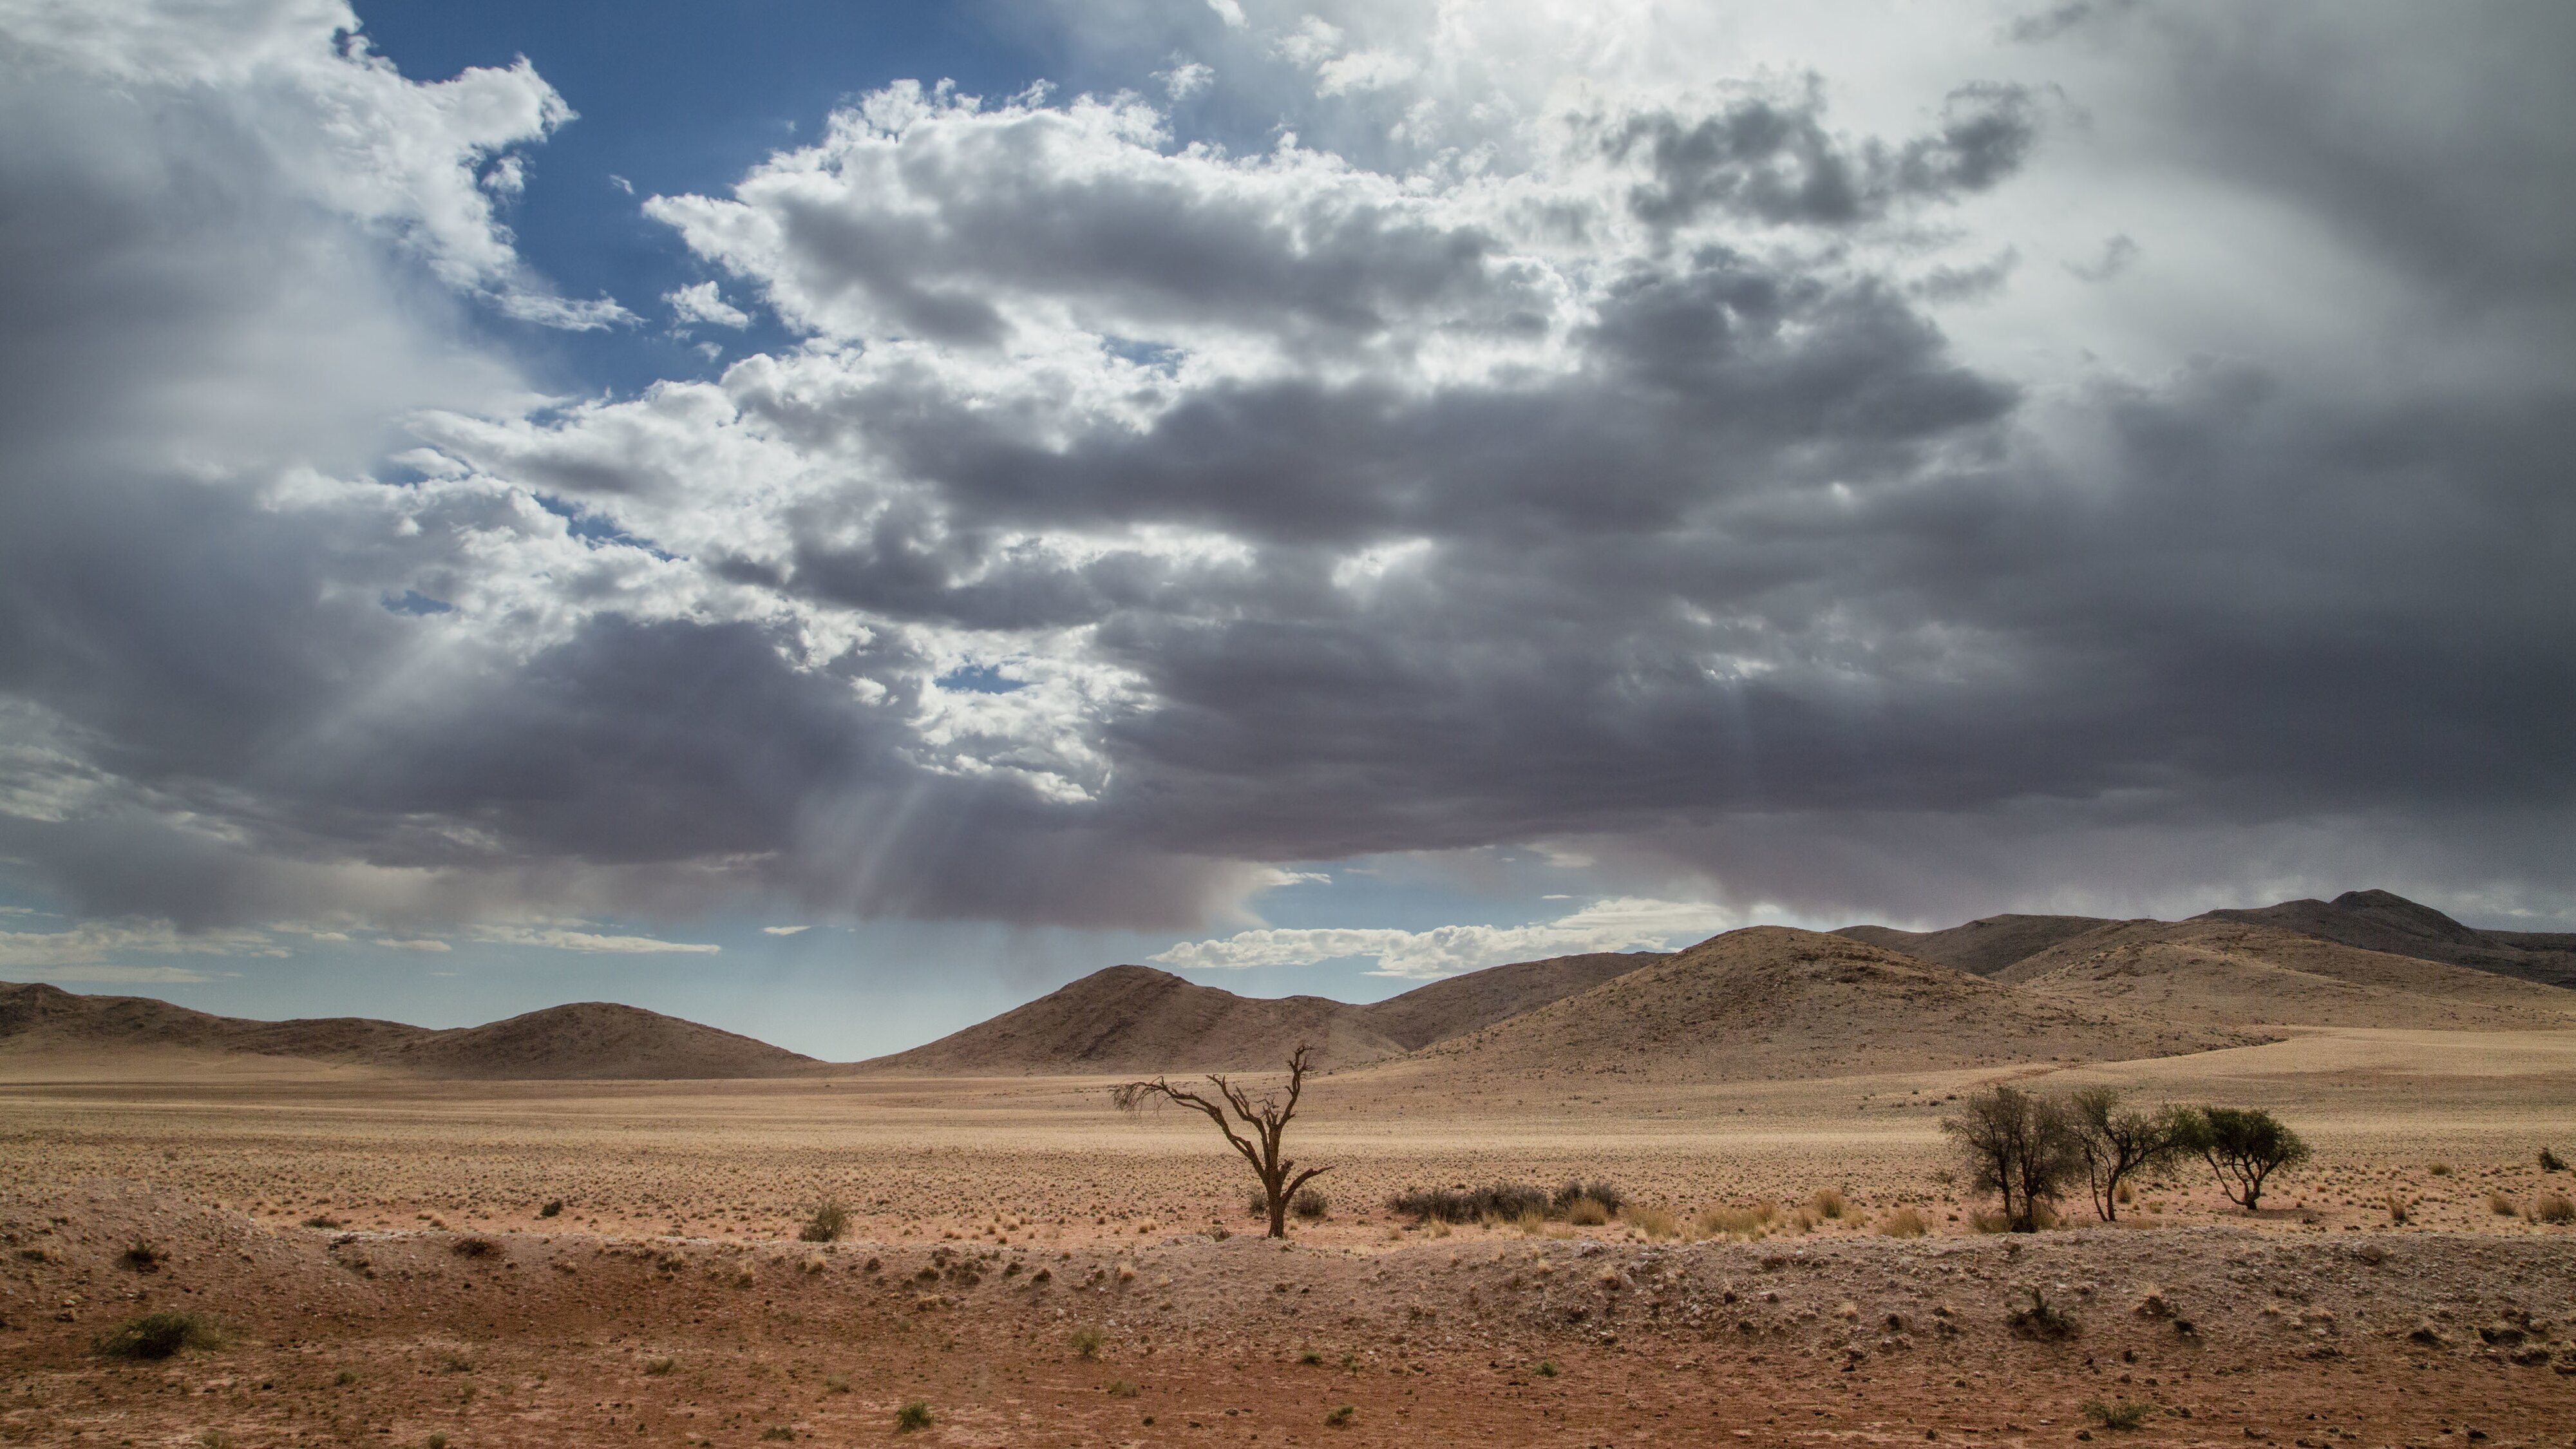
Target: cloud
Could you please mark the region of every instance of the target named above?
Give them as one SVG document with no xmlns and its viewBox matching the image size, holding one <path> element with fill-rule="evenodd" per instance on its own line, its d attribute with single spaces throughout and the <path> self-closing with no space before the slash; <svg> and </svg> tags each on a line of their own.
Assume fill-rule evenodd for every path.
<svg viewBox="0 0 2576 1449">
<path fill-rule="evenodd" d="M 1436 7 L 1195 22 L 1228 83 L 1174 117 L 1136 92 L 1180 43 L 1161 30 L 1103 85 L 988 99 L 906 84 L 867 94 L 727 187 L 642 204 L 706 280 L 669 299 L 694 324 L 760 304 L 797 338 L 700 378 L 585 399 L 541 398 L 482 331 L 496 313 L 606 326 L 623 312 L 557 297 L 515 255 L 504 210 L 569 110 L 527 64 L 423 85 L 334 33 L 337 6 L 25 12 L 0 90 L 0 363 L 0 855 L 12 880 L 93 919 L 387 921 L 405 933 L 720 908 L 1203 931 L 1295 862 L 1544 843 L 1595 893 L 1822 913 L 2027 901 L 2190 893 L 2216 866 L 2288 883 L 2367 866 L 2540 918 L 2563 917 L 2576 779 L 2560 742 L 2576 680 L 2576 586 L 2564 564 L 2576 279 L 2549 246 L 2570 213 L 2564 18 L 2521 12 L 2475 28 L 2362 12 L 2095 8 L 1998 53 L 1966 26 L 1892 32 L 1853 57 L 1774 15 L 1819 70 L 1732 75 L 1715 41 L 1620 12 L 1442 21 Z M 2104 287 L 2018 256 L 2090 257 L 2112 235 L 2156 259 Z M 1380 962 L 1467 960 L 1500 938 L 1408 939 Z"/>
<path fill-rule="evenodd" d="M 477 940 L 495 944 L 532 947 L 582 953 L 631 954 L 716 954 L 722 949 L 716 944 L 671 942 L 649 937 L 626 935 L 609 935 L 552 927 L 530 927 L 486 925 L 476 927 L 474 933 Z"/>
<path fill-rule="evenodd" d="M 788 926 L 764 926 L 762 930 L 764 934 L 782 937 L 796 935 L 814 928 L 809 925 L 792 925 Z"/>
<path fill-rule="evenodd" d="M 62 930 L 46 932 L 0 932 L 0 968 L 108 967 L 115 965 L 110 958 L 134 952 L 169 955 L 285 957 L 289 953 L 263 932 L 237 929 L 184 933 L 165 920 L 120 922 L 83 921 Z"/>
<path fill-rule="evenodd" d="M 697 322 L 737 329 L 748 327 L 750 319 L 748 314 L 724 301 L 715 282 L 705 281 L 666 294 L 665 300 L 682 322 Z"/>
<path fill-rule="evenodd" d="M 375 944 L 385 948 L 435 954 L 447 954 L 453 949 L 447 941 L 431 938 L 408 939 L 384 937 L 376 939 Z"/>
<path fill-rule="evenodd" d="M 1198 970 L 1304 965 L 1351 957 L 1375 957 L 1379 966 L 1370 974 L 1410 978 L 1430 978 L 1515 961 L 1591 952 L 1664 949 L 1702 939 L 1739 922 L 1734 912 L 1709 904 L 1621 898 L 1600 901 L 1552 922 L 1510 927 L 1453 924 L 1425 931 L 1353 928 L 1265 928 L 1242 932 L 1226 938 L 1178 944 L 1146 959 L 1157 963 Z"/>
<path fill-rule="evenodd" d="M 185 968 L 108 965 L 75 965 L 48 968 L 45 973 L 52 981 L 91 984 L 148 984 L 159 985 L 204 983 L 213 979 L 202 973 Z"/>
</svg>

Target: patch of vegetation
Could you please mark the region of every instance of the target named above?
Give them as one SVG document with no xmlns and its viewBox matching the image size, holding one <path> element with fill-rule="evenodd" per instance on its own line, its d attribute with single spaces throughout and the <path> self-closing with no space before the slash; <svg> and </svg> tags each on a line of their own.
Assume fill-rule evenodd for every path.
<svg viewBox="0 0 2576 1449">
<path fill-rule="evenodd" d="M 2559 1225 L 2576 1224 L 2576 1202 L 2561 1194 L 2538 1199 L 2532 1206 L 2530 1216 L 2533 1221 Z"/>
<path fill-rule="evenodd" d="M 761 1441 L 791 1441 L 796 1437 L 793 1429 L 785 1426 L 774 1426 L 764 1430 L 760 1436 Z"/>
<path fill-rule="evenodd" d="M 1516 1220 L 1534 1212 L 1543 1216 L 1552 1206 L 1547 1191 L 1527 1184 L 1497 1183 L 1471 1189 L 1463 1185 L 1449 1188 L 1409 1189 L 1389 1197 L 1388 1207 L 1394 1213 L 1419 1219 L 1463 1223 L 1487 1220 Z"/>
<path fill-rule="evenodd" d="M 492 1239 L 479 1236 L 471 1236 L 458 1239 L 450 1248 L 455 1255 L 471 1259 L 479 1259 L 500 1253 L 500 1245 Z"/>
<path fill-rule="evenodd" d="M 2391 1190 L 2384 1196 L 2384 1203 L 2391 1225 L 2405 1226 L 2410 1221 L 2411 1203 L 2403 1194 Z"/>
<path fill-rule="evenodd" d="M 2437 1162 L 2430 1165 L 2428 1170 L 2433 1177 L 2447 1177 L 2452 1175 L 2452 1169 L 2447 1163 Z"/>
<path fill-rule="evenodd" d="M 2144 1403 L 2127 1403 L 2111 1404 L 2095 1398 L 2082 1405 L 2081 1410 L 2088 1420 L 2107 1430 L 2133 1430 L 2141 1428 L 2152 1406 Z"/>
<path fill-rule="evenodd" d="M 2500 1191 L 2491 1191 L 2488 1198 L 2488 1204 L 2492 1213 L 2498 1216 L 2508 1217 L 2517 1216 L 2519 1209 L 2513 1199 Z"/>
<path fill-rule="evenodd" d="M 1346 1404 L 1334 1408 L 1326 1414 L 1324 1422 L 1329 1426 L 1338 1428 L 1345 1427 L 1351 1423 L 1355 1415 L 1355 1406 Z"/>
<path fill-rule="evenodd" d="M 560 1198 L 547 1200 L 538 1210 L 537 1216 L 542 1219 L 549 1219 L 560 1215 L 564 1209 L 564 1202 Z"/>
<path fill-rule="evenodd" d="M 2545 1146 L 2538 1151 L 2538 1166 L 2547 1173 L 2567 1170 L 2567 1163 L 2556 1155 L 2552 1150 Z"/>
<path fill-rule="evenodd" d="M 2046 1302 L 2043 1294 L 2035 1287 L 2027 1290 L 2030 1300 L 2029 1305 L 2013 1308 L 2007 1315 L 2007 1327 L 2017 1335 L 2044 1341 L 2059 1341 L 2076 1337 L 2080 1327 L 2072 1317 Z"/>
<path fill-rule="evenodd" d="M 1839 1221 L 1849 1210 L 1848 1201 L 1838 1189 L 1826 1188 L 1818 1191 L 1810 1197 L 1808 1206 L 1820 1218 Z"/>
<path fill-rule="evenodd" d="M 1296 1192 L 1290 1203 L 1290 1210 L 1298 1219 L 1310 1221 L 1320 1220 L 1329 1215 L 1330 1203 L 1328 1197 L 1318 1189 L 1308 1187 Z"/>
<path fill-rule="evenodd" d="M 799 1232 L 800 1241 L 816 1243 L 828 1243 L 837 1241 L 847 1234 L 849 1227 L 849 1215 L 843 1205 L 836 1201 L 827 1200 L 817 1206 Z"/>
<path fill-rule="evenodd" d="M 1885 1236 L 1902 1238 L 1919 1237 L 1928 1234 L 1929 1227 L 1921 1212 L 1913 1206 L 1903 1206 L 1892 1211 L 1881 1221 L 1878 1231 Z"/>
<path fill-rule="evenodd" d="M 1558 1188 L 1552 1200 L 1554 1210 L 1570 1219 L 1578 1204 L 1587 1199 L 1598 1206 L 1606 1216 L 1616 1216 L 1626 1201 L 1623 1193 L 1610 1182 L 1597 1180 L 1587 1183 L 1570 1180 Z"/>
<path fill-rule="evenodd" d="M 1765 1201 L 1746 1207 L 1711 1207 L 1700 1211 L 1694 1222 L 1695 1231 L 1702 1237 L 1733 1236 L 1750 1238 L 1760 1236 L 1777 1222 L 1779 1214 L 1776 1204 Z"/>
<path fill-rule="evenodd" d="M 319 1230 L 336 1230 L 346 1225 L 342 1221 L 325 1215 L 317 1214 L 303 1220 L 301 1225 L 305 1228 Z"/>
<path fill-rule="evenodd" d="M 828 1393 L 837 1394 L 846 1394 L 852 1392 L 851 1380 L 847 1374 L 835 1372 L 826 1375 L 825 1388 Z"/>
<path fill-rule="evenodd" d="M 675 1360 L 667 1355 L 647 1359 L 642 1366 L 643 1372 L 650 1376 L 666 1376 L 673 1372 L 676 1366 Z"/>
<path fill-rule="evenodd" d="M 1074 1328 L 1069 1335 L 1069 1341 L 1078 1357 L 1088 1360 L 1097 1358 L 1104 1343 L 1104 1336 L 1098 1328 L 1085 1325 Z"/>
<path fill-rule="evenodd" d="M 334 1385 L 343 1387 L 353 1385 L 359 1382 L 359 1375 L 352 1370 L 344 1369 L 338 1371 L 334 1378 Z"/>
<path fill-rule="evenodd" d="M 157 1272 L 168 1258 L 167 1253 L 145 1240 L 137 1239 L 122 1251 L 118 1261 L 125 1267 L 135 1272 L 148 1274 Z"/>
<path fill-rule="evenodd" d="M 102 1356 L 144 1360 L 164 1360 L 188 1349 L 210 1350 L 222 1346 L 223 1334 L 212 1322 L 195 1314 L 180 1312 L 156 1312 L 128 1320 L 93 1341 L 93 1350 Z"/>
<path fill-rule="evenodd" d="M 1298 1361 L 1301 1365 L 1312 1366 L 1319 1366 L 1323 1364 L 1324 1360 L 1320 1352 L 1310 1349 L 1299 1352 Z"/>
<path fill-rule="evenodd" d="M 471 1373 L 475 1368 L 475 1363 L 470 1356 L 460 1351 L 451 1350 L 440 1353 L 439 1366 L 442 1372 L 451 1373 Z"/>
<path fill-rule="evenodd" d="M 1607 1205 L 1587 1195 L 1576 1197 L 1564 1211 L 1565 1222 L 1574 1226 L 1603 1226 L 1610 1221 L 1612 1214 Z"/>
<path fill-rule="evenodd" d="M 930 1427 L 935 1422 L 927 1401 L 915 1400 L 906 1403 L 898 1409 L 895 1420 L 897 1431 L 906 1433 Z"/>
<path fill-rule="evenodd" d="M 1111 1382 L 1105 1390 L 1110 1396 L 1120 1398 L 1135 1398 L 1141 1393 L 1140 1387 L 1134 1382 L 1123 1378 Z"/>
<path fill-rule="evenodd" d="M 1560 1370 L 1553 1360 L 1543 1359 L 1535 1366 L 1535 1371 L 1540 1377 L 1552 1378 L 1558 1376 Z"/>
</svg>

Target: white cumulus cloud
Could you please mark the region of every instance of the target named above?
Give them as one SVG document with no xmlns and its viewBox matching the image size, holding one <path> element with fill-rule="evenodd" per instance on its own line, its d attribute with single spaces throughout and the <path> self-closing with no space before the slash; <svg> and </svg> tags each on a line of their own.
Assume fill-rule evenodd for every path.
<svg viewBox="0 0 2576 1449">
<path fill-rule="evenodd" d="M 1379 928 L 1267 928 L 1244 931 L 1225 938 L 1179 944 L 1147 959 L 1187 970 L 1299 965 L 1353 957 L 1374 957 L 1379 964 L 1371 974 L 1410 978 L 1432 978 L 1514 961 L 1593 952 L 1667 949 L 1696 941 L 1740 922 L 1738 913 L 1713 904 L 1623 897 L 1601 900 L 1553 921 L 1519 926 L 1451 925 L 1420 931 Z"/>
</svg>

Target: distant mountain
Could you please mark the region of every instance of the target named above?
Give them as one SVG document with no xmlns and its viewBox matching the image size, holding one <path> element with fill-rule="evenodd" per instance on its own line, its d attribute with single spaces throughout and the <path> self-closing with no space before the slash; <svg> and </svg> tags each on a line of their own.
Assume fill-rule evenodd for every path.
<svg viewBox="0 0 2576 1449">
<path fill-rule="evenodd" d="M 1832 1075 L 2053 1059 L 2129 1059 L 2247 1044 L 2261 1038 L 2192 1024 L 2170 1024 L 2023 990 L 1843 936 L 1775 927 L 1730 932 L 1592 988 L 1421 1050 L 1404 1067 L 1447 1078 L 1535 1080 L 1608 1074 L 1674 1082 Z"/>
<path fill-rule="evenodd" d="M 1878 925 L 1847 926 L 1833 933 L 1982 976 L 1991 976 L 2014 963 L 2074 937 L 2117 923 L 2109 919 L 2077 916 L 2004 914 L 1975 920 L 1957 927 L 1931 932 L 1911 932 Z"/>
<path fill-rule="evenodd" d="M 1247 998 L 1145 966 L 1121 965 L 1098 971 L 1018 1008 L 917 1048 L 859 1064 L 862 1070 L 952 1075 L 1137 1073 L 1273 1069 L 1297 1042 L 1311 1043 L 1319 1067 L 1354 1065 L 1402 1053 L 1404 1046 L 1365 1023 L 1363 1008 L 1319 997 Z"/>
<path fill-rule="evenodd" d="M 2576 934 L 2488 931 L 2465 926 L 2440 912 L 2381 889 L 2346 892 L 2330 902 L 2304 898 L 2264 908 L 2213 910 L 2204 917 L 2274 926 L 2369 950 L 2418 957 L 2564 987 L 2576 987 Z"/>
<path fill-rule="evenodd" d="M 148 998 L 76 995 L 45 984 L 0 983 L 0 1052 L 189 1049 L 384 1067 L 432 1077 L 486 1080 L 559 1079 L 691 1079 L 776 1076 L 818 1067 L 814 1060 L 747 1037 L 628 1006 L 595 1002 L 558 1006 L 478 1027 L 439 1030 L 359 1017 L 266 1022 L 217 1016 Z"/>
<path fill-rule="evenodd" d="M 2235 1025 L 2274 1024 L 2460 1030 L 2576 1028 L 2576 992 L 2423 958 L 2367 950 L 2276 927 L 2206 916 L 2183 922 L 2128 922 L 2085 934 L 2012 964 L 1995 979 L 2039 993 L 2177 1022 Z"/>
<path fill-rule="evenodd" d="M 1654 953 L 1593 953 L 1497 966 L 1438 981 L 1379 1003 L 1355 1005 L 1312 996 L 1250 998 L 1135 964 L 1105 968 L 1023 1006 L 918 1048 L 862 1063 L 863 1070 L 953 1075 L 1265 1070 L 1277 1068 L 1295 1043 L 1309 1043 L 1318 1068 L 1350 1067 L 1384 1059 L 1487 1025 L 1662 959 Z"/>
<path fill-rule="evenodd" d="M 1666 959 L 1668 953 L 1636 952 L 1582 954 L 1495 966 L 1442 980 L 1359 1009 L 1366 1024 L 1409 1050 L 1471 1032 Z"/>
</svg>

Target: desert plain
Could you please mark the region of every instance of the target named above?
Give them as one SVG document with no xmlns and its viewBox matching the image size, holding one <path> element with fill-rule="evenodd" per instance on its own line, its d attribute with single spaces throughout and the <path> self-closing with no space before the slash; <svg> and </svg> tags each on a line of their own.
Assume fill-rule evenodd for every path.
<svg viewBox="0 0 2576 1449">
<path fill-rule="evenodd" d="M 1677 953 L 1566 957 L 1472 971 L 1372 1005 L 1243 997 L 1138 967 L 1113 967 L 919 1049 L 840 1066 L 634 1008 L 589 1002 L 444 1032 L 354 1018 L 263 1024 L 32 985 L 0 987 L 0 1442 L 72 1445 L 1050 1445 L 2230 1444 L 2440 1446 L 2576 1443 L 2576 1000 L 2564 983 L 2572 941 L 2475 931 L 2395 896 L 2368 892 L 2175 923 L 1999 916 L 1944 932 L 1737 930 Z M 2247 1211 L 2190 1155 L 2135 1176 L 2109 1221 L 2077 1180 L 2039 1232 L 2008 1233 L 1942 1125 L 2002 1085 L 2043 1100 L 2107 1086 L 2132 1105 L 2261 1107 L 2313 1148 Z M 1277 1065 L 1301 1042 L 1315 1047 L 1284 1150 L 1322 1174 L 1273 1240 L 1247 1163 L 1186 1106 L 1119 1110 L 1119 1081 L 1223 1072 L 1252 1099 L 1286 1100 Z M 1502 1185 L 1553 1194 L 1558 1210 L 1423 1212 L 1417 1193 Z M 158 1322 L 155 1353 L 113 1352 Z"/>
<path fill-rule="evenodd" d="M 1661 1086 L 1605 1071 L 1506 1098 L 1409 1081 L 1400 1062 L 1315 1076 L 1289 1140 L 1330 1203 L 1277 1244 L 1245 1210 L 1252 1177 L 1199 1118 L 1112 1110 L 1104 1078 L 835 1076 L 708 1082 L 429 1082 L 363 1069 L 177 1052 L 13 1057 L 0 1081 L 0 1229 L 7 1237 L 0 1442 L 40 1444 L 259 1445 L 1514 1443 L 2566 1443 L 2576 1439 L 2576 1232 L 2531 1213 L 2571 1178 L 2537 1166 L 2541 1146 L 2575 1151 L 2576 1033 L 2319 1028 L 2186 1057 Z M 2146 1100 L 2259 1101 L 2299 1127 L 2318 1152 L 2249 1217 L 2197 1167 L 2161 1173 L 2110 1227 L 2070 1202 L 2067 1228 L 2023 1237 L 1975 1233 L 1937 1124 L 1951 1097 L 2006 1075 L 2028 1088 L 2109 1081 Z M 1680 1236 L 1607 1225 L 1423 1225 L 1384 1206 L 1405 1186 L 1599 1178 L 1674 1216 Z M 98 1357 L 97 1335 L 155 1309 L 219 1320 L 224 1345 L 147 1363 Z M 1701 1209 L 1777 1204 L 1768 1226 L 1702 1237 Z M 2034 1290 L 2068 1321 L 2063 1338 L 2011 1326 Z M 851 1213 L 839 1241 L 798 1241 L 824 1201 Z M 1887 1218 L 1911 1205 L 1930 1233 L 1888 1237 Z"/>
</svg>

